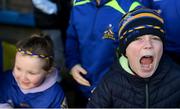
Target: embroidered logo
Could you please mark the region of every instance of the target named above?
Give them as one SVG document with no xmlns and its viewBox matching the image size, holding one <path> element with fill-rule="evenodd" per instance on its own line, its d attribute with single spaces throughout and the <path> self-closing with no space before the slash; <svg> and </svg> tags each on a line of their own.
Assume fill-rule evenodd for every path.
<svg viewBox="0 0 180 109">
<path fill-rule="evenodd" d="M 115 40 L 114 35 L 112 24 L 109 24 L 106 30 L 105 32 L 104 30 L 104 34 L 103 39 L 110 39 Z"/>
</svg>

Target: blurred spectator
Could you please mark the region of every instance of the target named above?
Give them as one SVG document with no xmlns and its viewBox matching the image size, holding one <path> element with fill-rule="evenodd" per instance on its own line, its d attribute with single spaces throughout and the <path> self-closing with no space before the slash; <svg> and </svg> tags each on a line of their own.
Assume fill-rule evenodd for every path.
<svg viewBox="0 0 180 109">
<path fill-rule="evenodd" d="M 67 32 L 66 51 L 66 55 L 67 65 L 71 72 L 72 76 L 77 83 L 77 88 L 81 90 L 80 96 L 84 96 L 85 100 L 81 100 L 83 101 L 87 100 L 88 97 L 91 96 L 91 93 L 99 82 L 103 76 L 109 69 L 116 55 L 116 48 L 119 44 L 117 40 L 118 27 L 118 23 L 121 17 L 127 12 L 135 8 L 141 4 L 133 0 L 125 0 L 127 1 L 121 0 L 75 0 L 71 15 L 70 22 Z"/>
</svg>

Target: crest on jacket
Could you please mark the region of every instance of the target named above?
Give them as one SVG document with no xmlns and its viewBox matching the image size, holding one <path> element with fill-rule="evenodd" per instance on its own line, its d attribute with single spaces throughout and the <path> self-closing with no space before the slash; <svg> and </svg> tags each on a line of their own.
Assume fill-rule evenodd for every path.
<svg viewBox="0 0 180 109">
<path fill-rule="evenodd" d="M 113 28 L 112 24 L 109 24 L 107 28 L 104 32 L 103 39 L 110 39 L 115 40 L 114 35 Z"/>
</svg>

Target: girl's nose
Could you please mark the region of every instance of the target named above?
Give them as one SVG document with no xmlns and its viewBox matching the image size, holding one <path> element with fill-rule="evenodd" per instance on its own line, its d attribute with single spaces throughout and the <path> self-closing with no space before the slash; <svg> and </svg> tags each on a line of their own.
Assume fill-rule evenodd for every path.
<svg viewBox="0 0 180 109">
<path fill-rule="evenodd" d="M 22 78 L 23 80 L 27 80 L 27 76 L 26 72 L 23 72 L 22 74 Z"/>
</svg>

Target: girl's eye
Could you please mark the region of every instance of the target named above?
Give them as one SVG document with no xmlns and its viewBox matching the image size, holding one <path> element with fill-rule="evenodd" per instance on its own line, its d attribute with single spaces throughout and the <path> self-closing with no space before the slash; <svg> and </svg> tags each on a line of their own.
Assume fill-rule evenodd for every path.
<svg viewBox="0 0 180 109">
<path fill-rule="evenodd" d="M 38 73 L 31 72 L 27 72 L 32 75 L 36 75 Z"/>
<path fill-rule="evenodd" d="M 17 67 L 15 68 L 19 71 L 21 71 L 21 68 Z"/>
</svg>

